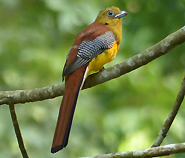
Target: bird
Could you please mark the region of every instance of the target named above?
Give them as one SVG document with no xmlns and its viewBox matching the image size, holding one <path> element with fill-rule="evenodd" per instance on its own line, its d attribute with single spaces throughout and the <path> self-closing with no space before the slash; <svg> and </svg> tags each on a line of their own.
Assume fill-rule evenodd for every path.
<svg viewBox="0 0 185 158">
<path fill-rule="evenodd" d="M 127 15 L 126 11 L 122 11 L 117 7 L 113 6 L 100 11 L 94 22 L 92 23 L 83 30 L 77 34 L 73 44 L 69 51 L 67 55 L 65 64 L 63 69 L 62 80 L 63 81 L 65 77 L 65 87 L 61 104 L 59 112 L 58 119 L 54 135 L 51 149 L 51 153 L 55 153 L 67 146 L 71 127 L 74 113 L 76 106 L 79 93 L 87 76 L 89 76 L 91 72 L 97 71 L 103 69 L 105 64 L 113 60 L 117 53 L 121 42 L 122 36 L 122 23 L 121 18 Z"/>
</svg>

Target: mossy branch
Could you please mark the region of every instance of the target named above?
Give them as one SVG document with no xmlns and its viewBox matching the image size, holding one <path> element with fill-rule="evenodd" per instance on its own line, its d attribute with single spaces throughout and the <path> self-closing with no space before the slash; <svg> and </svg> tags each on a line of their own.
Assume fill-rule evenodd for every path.
<svg viewBox="0 0 185 158">
<path fill-rule="evenodd" d="M 116 153 L 112 153 L 103 155 L 100 155 L 92 157 L 83 157 L 86 158 L 147 158 L 163 156 L 167 156 L 171 154 L 173 154 L 185 152 L 185 143 L 180 143 L 176 144 L 170 144 L 158 147 L 155 147 L 141 150 L 129 151 Z M 82 156 L 81 158 L 83 158 Z"/>
</svg>

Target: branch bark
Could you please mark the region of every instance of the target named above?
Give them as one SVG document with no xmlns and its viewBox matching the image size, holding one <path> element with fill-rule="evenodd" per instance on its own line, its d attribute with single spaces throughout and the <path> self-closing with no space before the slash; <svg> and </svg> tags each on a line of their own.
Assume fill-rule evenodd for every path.
<svg viewBox="0 0 185 158">
<path fill-rule="evenodd" d="M 170 144 L 158 147 L 156 147 L 140 150 L 130 151 L 115 153 L 108 154 L 95 156 L 93 157 L 83 157 L 86 158 L 148 158 L 161 156 L 165 156 L 173 154 L 185 152 L 185 143 L 180 143 L 176 144 Z M 83 158 L 82 156 L 81 158 Z"/>
<path fill-rule="evenodd" d="M 160 145 L 161 145 L 161 144 L 166 136 L 166 135 L 170 128 L 177 114 L 185 95 L 185 77 L 182 82 L 182 84 L 179 92 L 177 96 L 176 100 L 172 109 L 169 115 L 162 128 L 160 132 L 159 133 L 159 134 L 154 143 L 152 146 L 152 147 L 156 147 Z"/>
<path fill-rule="evenodd" d="M 127 73 L 147 64 L 153 60 L 165 54 L 177 46 L 185 42 L 185 26 L 170 35 L 167 36 L 167 37 L 148 49 L 141 53 L 130 58 L 124 62 L 121 63 L 97 73 L 90 75 L 86 80 L 84 84 L 83 89 L 89 88 L 102 83 L 106 82 L 110 80 L 121 76 Z M 62 95 L 64 91 L 64 83 L 60 83 L 62 84 L 55 84 L 55 85 L 42 88 L 38 88 L 31 90 L 26 90 L 6 91 L 0 92 L 0 105 L 4 104 L 8 104 L 10 97 L 14 104 L 21 103 L 40 101 L 47 99 L 51 99 Z"/>
<path fill-rule="evenodd" d="M 18 121 L 15 110 L 14 104 L 10 104 L 9 107 L 12 120 L 12 121 L 14 128 L 17 139 L 19 146 L 19 148 L 23 157 L 24 158 L 29 158 L 28 154 L 27 153 L 26 148 L 25 148 L 22 136 L 21 131 L 19 127 Z"/>
</svg>

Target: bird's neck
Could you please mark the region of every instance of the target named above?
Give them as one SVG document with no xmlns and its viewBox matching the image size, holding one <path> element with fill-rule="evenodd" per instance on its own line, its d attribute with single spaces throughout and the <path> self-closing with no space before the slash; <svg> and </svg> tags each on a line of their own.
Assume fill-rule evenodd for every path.
<svg viewBox="0 0 185 158">
<path fill-rule="evenodd" d="M 118 46 L 121 42 L 122 36 L 122 24 L 116 24 L 112 23 L 114 24 L 110 24 L 106 26 L 108 27 L 110 31 L 112 31 L 115 36 L 116 42 L 117 40 Z"/>
</svg>

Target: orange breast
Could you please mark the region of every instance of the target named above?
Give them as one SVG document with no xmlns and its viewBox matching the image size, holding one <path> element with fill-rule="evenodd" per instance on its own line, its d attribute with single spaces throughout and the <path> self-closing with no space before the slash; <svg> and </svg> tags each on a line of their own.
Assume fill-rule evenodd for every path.
<svg viewBox="0 0 185 158">
<path fill-rule="evenodd" d="M 115 40 L 113 47 L 104 51 L 104 52 L 98 55 L 97 57 L 93 58 L 91 62 L 89 63 L 87 76 L 90 75 L 91 72 L 93 71 L 97 71 L 102 69 L 105 64 L 113 60 L 115 57 L 118 51 L 118 45 L 116 41 Z"/>
</svg>

